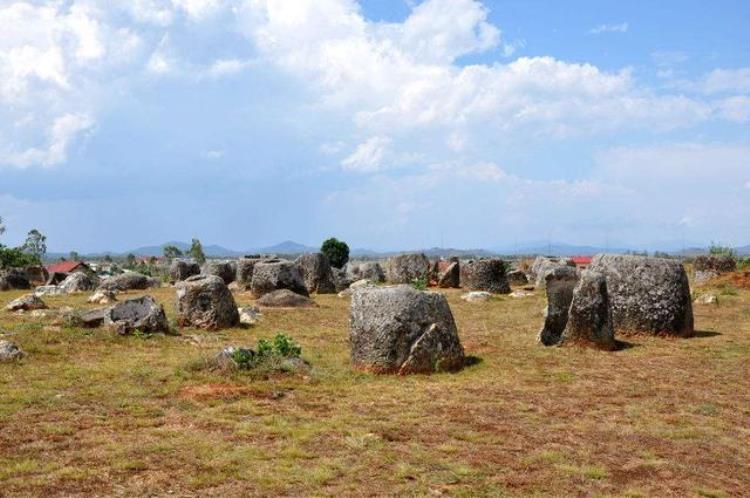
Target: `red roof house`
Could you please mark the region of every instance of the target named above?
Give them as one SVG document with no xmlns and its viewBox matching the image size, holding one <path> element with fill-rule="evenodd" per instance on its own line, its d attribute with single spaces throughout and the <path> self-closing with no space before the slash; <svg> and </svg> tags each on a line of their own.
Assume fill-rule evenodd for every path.
<svg viewBox="0 0 750 498">
<path fill-rule="evenodd" d="M 61 262 L 55 263 L 48 266 L 47 269 L 50 275 L 57 273 L 69 273 L 73 272 L 77 270 L 85 270 L 89 268 L 85 263 L 78 261 L 63 261 Z"/>
<path fill-rule="evenodd" d="M 575 256 L 571 258 L 571 259 L 578 268 L 584 268 L 588 267 L 591 263 L 593 258 L 590 256 Z"/>
</svg>

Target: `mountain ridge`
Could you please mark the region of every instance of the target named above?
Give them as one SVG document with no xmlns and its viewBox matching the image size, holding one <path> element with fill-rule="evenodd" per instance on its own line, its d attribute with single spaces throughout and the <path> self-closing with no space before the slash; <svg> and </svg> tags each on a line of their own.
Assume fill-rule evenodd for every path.
<svg viewBox="0 0 750 498">
<path fill-rule="evenodd" d="M 374 250 L 366 248 L 352 248 L 350 254 L 356 258 L 376 258 L 411 252 L 422 252 L 431 257 L 454 255 L 467 257 L 514 256 L 532 255 L 577 256 L 590 256 L 600 253 L 611 253 L 622 254 L 630 252 L 640 252 L 640 250 L 623 247 L 602 247 L 590 245 L 578 245 L 555 242 L 550 243 L 530 242 L 511 246 L 498 246 L 486 249 L 464 249 L 436 247 L 406 250 Z M 244 250 L 237 250 L 214 244 L 203 246 L 204 253 L 211 258 L 237 258 L 245 255 L 262 254 L 294 255 L 318 251 L 320 249 L 290 240 L 287 240 L 270 246 L 252 248 Z M 145 246 L 122 252 L 110 251 L 90 253 L 82 253 L 82 256 L 99 257 L 106 255 L 121 257 L 131 254 L 141 257 L 162 256 L 164 246 L 173 245 L 185 253 L 190 247 L 189 242 L 169 241 L 162 244 Z M 696 246 L 678 250 L 665 248 L 662 252 L 689 257 L 708 253 L 708 248 Z M 738 256 L 750 256 L 750 245 L 736 247 L 735 251 Z M 68 253 L 49 252 L 46 259 L 55 259 L 61 257 L 68 257 Z"/>
</svg>

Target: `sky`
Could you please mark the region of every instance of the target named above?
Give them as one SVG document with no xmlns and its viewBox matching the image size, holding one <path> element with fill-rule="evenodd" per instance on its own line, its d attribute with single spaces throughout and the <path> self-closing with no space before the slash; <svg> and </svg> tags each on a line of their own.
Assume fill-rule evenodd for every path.
<svg viewBox="0 0 750 498">
<path fill-rule="evenodd" d="M 750 244 L 750 1 L 476 0 L 0 0 L 0 214 L 7 228 L 0 244 L 19 245 L 32 227 L 44 232 L 52 251 L 118 251 L 192 237 L 238 250 L 267 246 L 287 239 L 315 246 L 330 235 L 346 240 L 352 247 L 388 250 L 434 247 L 499 248 L 536 241 L 641 248 L 670 248 L 714 242 L 737 246 Z"/>
</svg>

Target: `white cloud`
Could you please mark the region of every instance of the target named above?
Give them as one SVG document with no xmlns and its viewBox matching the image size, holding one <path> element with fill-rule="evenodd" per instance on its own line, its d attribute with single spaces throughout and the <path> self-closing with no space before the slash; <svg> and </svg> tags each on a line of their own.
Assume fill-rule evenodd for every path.
<svg viewBox="0 0 750 498">
<path fill-rule="evenodd" d="M 241 72 L 250 65 L 249 61 L 231 58 L 233 59 L 219 59 L 212 63 L 210 67 L 208 68 L 207 73 L 210 77 L 219 78 L 226 76 L 234 75 Z"/>
<path fill-rule="evenodd" d="M 82 133 L 90 129 L 93 123 L 90 117 L 85 115 L 66 114 L 54 120 L 46 145 L 39 147 L 33 147 L 19 152 L 11 150 L 6 150 L 0 153 L 0 164 L 6 164 L 23 168 L 38 164 L 44 166 L 50 166 L 64 162 L 67 158 L 68 150 L 72 142 Z"/>
<path fill-rule="evenodd" d="M 615 33 L 624 33 L 628 31 L 629 27 L 628 22 L 623 22 L 618 24 L 601 24 L 589 30 L 589 34 Z"/>
<path fill-rule="evenodd" d="M 459 56 L 477 52 L 482 52 L 498 47 L 500 43 L 500 30 L 487 22 L 487 9 L 480 3 L 474 0 L 428 0 L 415 7 L 409 17 L 402 23 L 377 27 L 377 36 L 398 46 L 399 50 L 424 63 L 433 63 L 444 64 L 453 62 Z"/>
<path fill-rule="evenodd" d="M 82 133 L 92 128 L 94 121 L 92 109 L 96 107 L 95 100 L 100 94 L 100 81 L 105 74 L 120 65 L 128 63 L 141 48 L 141 38 L 126 27 L 116 27 L 102 20 L 105 15 L 93 2 L 80 1 L 69 3 L 51 2 L 41 5 L 25 2 L 16 2 L 0 7 L 0 24 L 3 28 L 3 34 L 0 38 L 0 104 L 6 111 L 0 123 L 0 167 L 4 164 L 25 167 L 34 165 L 49 166 L 66 161 L 69 145 Z"/>
<path fill-rule="evenodd" d="M 745 178 L 750 170 L 750 146 L 742 145 L 710 144 L 685 144 L 669 144 L 645 147 L 618 147 L 609 150 L 599 156 L 598 162 L 601 166 L 601 174 L 612 181 L 643 187 L 662 189 L 666 183 L 675 186 L 688 184 L 699 185 L 706 189 L 713 185 L 735 185 Z"/>
<path fill-rule="evenodd" d="M 218 160 L 224 157 L 225 153 L 226 152 L 222 149 L 212 149 L 214 150 L 209 150 L 204 153 L 203 155 L 206 159 L 213 160 Z"/>
<path fill-rule="evenodd" d="M 735 96 L 723 99 L 717 102 L 716 106 L 718 112 L 721 117 L 729 121 L 740 123 L 745 123 L 750 122 L 750 96 Z"/>
<path fill-rule="evenodd" d="M 706 95 L 727 94 L 750 94 L 750 67 L 744 67 L 733 69 L 726 69 L 720 68 L 712 70 L 703 76 L 697 79 L 676 79 L 670 82 L 668 87 L 674 89 L 685 92 L 701 93 Z"/>
<path fill-rule="evenodd" d="M 487 8 L 478 0 L 426 0 L 415 5 L 403 23 L 369 22 L 355 0 L 242 0 L 140 0 L 115 2 L 105 10 L 92 0 L 73 0 L 40 6 L 24 1 L 0 8 L 0 25 L 10 26 L 10 33 L 0 39 L 0 103 L 13 102 L 13 111 L 7 122 L 0 122 L 2 139 L 15 145 L 12 150 L 29 150 L 20 144 L 35 143 L 53 131 L 40 125 L 66 115 L 86 115 L 93 123 L 110 96 L 146 72 L 154 78 L 168 77 L 207 84 L 213 79 L 237 75 L 252 65 L 260 71 L 281 71 L 291 76 L 323 122 L 328 112 L 353 124 L 349 136 L 322 137 L 321 143 L 346 142 L 338 151 L 353 150 L 352 137 L 373 137 L 341 160 L 341 167 L 354 171 L 381 171 L 390 162 L 419 158 L 421 163 L 444 162 L 446 154 L 471 154 L 468 146 L 502 135 L 505 140 L 600 135 L 626 130 L 666 131 L 689 127 L 714 117 L 744 123 L 747 119 L 745 96 L 731 96 L 715 103 L 682 95 L 660 94 L 638 83 L 629 67 L 613 73 L 585 63 L 570 63 L 550 57 L 524 57 L 505 63 L 460 65 L 461 56 L 489 52 L 495 57 L 512 55 L 523 42 L 504 41 L 500 29 L 489 22 Z M 224 45 L 219 58 L 211 59 L 185 42 L 185 32 L 194 32 L 210 41 L 241 35 L 253 42 Z M 747 88 L 744 70 L 708 74 L 703 84 L 709 93 Z M 627 31 L 627 23 L 604 26 L 604 31 Z"/>
<path fill-rule="evenodd" d="M 403 23 L 386 25 L 369 22 L 362 17 L 357 5 L 350 1 L 298 2 L 281 6 L 274 2 L 258 0 L 254 5 L 259 8 L 244 10 L 244 32 L 253 39 L 264 57 L 318 90 L 321 104 L 337 111 L 350 112 L 359 131 L 372 135 L 407 135 L 414 140 L 415 130 L 428 135 L 446 131 L 448 135 L 459 128 L 466 134 L 527 133 L 557 137 L 606 133 L 614 130 L 646 128 L 661 131 L 690 126 L 711 117 L 712 107 L 704 102 L 680 96 L 660 96 L 638 85 L 627 68 L 617 72 L 606 72 L 590 64 L 569 63 L 549 57 L 521 58 L 507 64 L 461 66 L 454 63 L 463 54 L 499 48 L 502 43 L 499 30 L 488 25 L 485 9 L 478 2 L 431 0 L 421 3 Z"/>
<path fill-rule="evenodd" d="M 716 69 L 710 72 L 702 81 L 701 86 L 704 92 L 709 94 L 727 92 L 735 92 L 750 93 L 750 68 L 746 67 L 737 69 Z"/>
<path fill-rule="evenodd" d="M 342 161 L 342 167 L 347 170 L 359 172 L 375 172 L 380 170 L 387 155 L 392 141 L 387 137 L 380 136 L 373 137 L 358 146 L 352 154 Z"/>
</svg>

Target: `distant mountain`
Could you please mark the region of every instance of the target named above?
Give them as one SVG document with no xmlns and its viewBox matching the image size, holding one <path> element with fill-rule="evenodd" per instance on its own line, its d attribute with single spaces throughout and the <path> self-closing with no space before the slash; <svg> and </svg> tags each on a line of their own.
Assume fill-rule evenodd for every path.
<svg viewBox="0 0 750 498">
<path fill-rule="evenodd" d="M 184 252 L 188 251 L 191 245 L 185 242 L 171 241 L 158 246 L 149 246 L 141 247 L 122 253 L 124 255 L 131 253 L 137 256 L 143 256 L 147 257 L 154 256 L 162 256 L 164 246 L 172 245 Z M 218 245 L 203 245 L 203 251 L 208 257 L 223 258 L 240 257 L 244 252 L 232 250 Z"/>
<path fill-rule="evenodd" d="M 454 255 L 462 258 L 525 255 L 553 255 L 560 256 L 593 255 L 601 253 L 626 253 L 635 250 L 641 252 L 640 248 L 631 249 L 620 247 L 607 248 L 587 245 L 574 245 L 561 243 L 529 242 L 523 244 L 485 249 L 462 249 L 434 247 L 426 249 L 408 250 L 378 251 L 365 248 L 355 248 L 351 250 L 351 258 L 384 258 L 392 255 L 411 252 L 422 252 L 431 258 Z M 288 240 L 271 246 L 254 248 L 240 251 L 217 245 L 204 245 L 203 250 L 209 258 L 234 258 L 252 254 L 274 254 L 292 256 L 310 252 L 318 252 L 318 248 Z M 190 243 L 175 241 L 171 241 L 160 245 L 146 246 L 119 253 L 113 252 L 106 252 L 84 255 L 90 258 L 98 258 L 108 254 L 115 257 L 123 257 L 130 253 L 140 257 L 162 256 L 164 247 L 171 244 L 186 253 L 189 249 Z M 696 246 L 679 250 L 664 244 L 662 251 L 686 257 L 691 257 L 708 253 L 708 248 Z M 750 245 L 735 248 L 736 253 L 743 257 L 750 256 Z M 60 257 L 68 257 L 68 253 L 59 253 L 49 252 L 46 260 L 54 260 Z"/>
<path fill-rule="evenodd" d="M 261 254 L 280 254 L 293 255 L 319 251 L 319 248 L 310 247 L 293 241 L 285 241 L 272 246 L 262 248 L 258 248 L 246 251 L 242 254 L 260 253 Z"/>
<path fill-rule="evenodd" d="M 559 243 L 530 243 L 532 244 L 521 245 L 510 247 L 511 246 L 493 248 L 492 251 L 497 254 L 504 255 L 544 255 L 567 256 L 590 256 L 601 253 L 623 254 L 633 250 L 632 249 L 613 247 L 615 248 L 606 248 L 594 246 L 580 245 L 571 245 Z"/>
<path fill-rule="evenodd" d="M 214 258 L 234 258 L 250 254 L 272 254 L 293 255 L 317 251 L 318 249 L 311 247 L 292 241 L 286 241 L 267 247 L 251 248 L 244 250 L 236 250 L 217 245 L 204 245 L 203 249 L 206 256 Z M 186 253 L 190 248 L 190 243 L 175 241 L 171 241 L 157 246 L 145 246 L 121 253 L 122 256 L 130 253 L 140 256 L 159 256 L 163 255 L 163 248 L 168 245 L 172 245 Z"/>
</svg>

